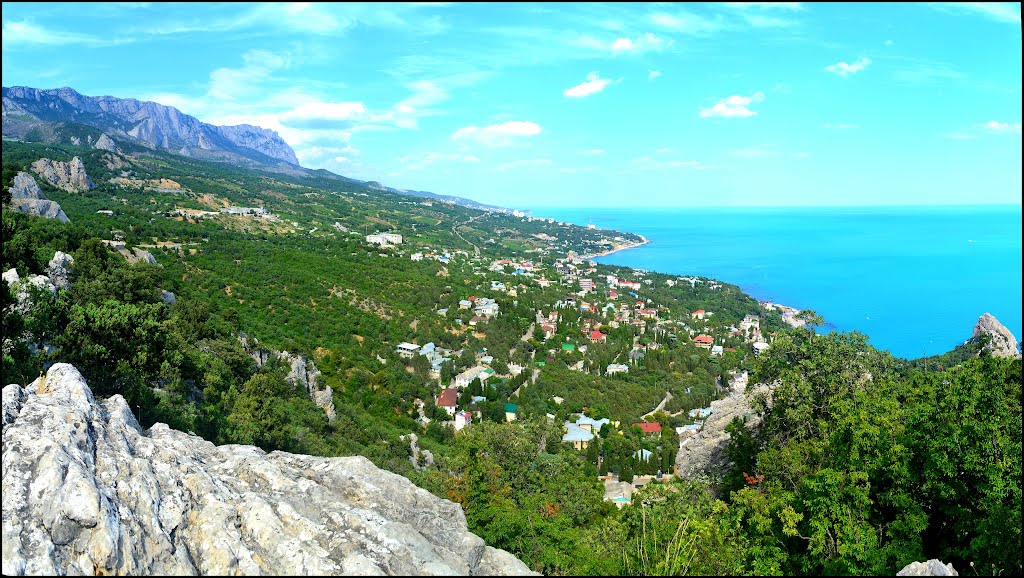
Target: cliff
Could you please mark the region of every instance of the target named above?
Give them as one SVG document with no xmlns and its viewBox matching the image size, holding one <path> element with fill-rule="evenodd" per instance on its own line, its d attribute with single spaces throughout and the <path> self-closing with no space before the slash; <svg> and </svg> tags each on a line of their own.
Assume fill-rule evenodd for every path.
<svg viewBox="0 0 1024 578">
<path fill-rule="evenodd" d="M 14 178 L 10 190 L 12 197 L 11 208 L 16 211 L 48 218 L 53 218 L 63 222 L 69 222 L 69 219 L 57 202 L 46 199 L 35 180 L 29 173 L 19 172 Z"/>
<path fill-rule="evenodd" d="M 69 192 L 85 192 L 94 188 L 94 184 L 88 176 L 80 158 L 76 156 L 71 161 L 66 163 L 45 158 L 39 159 L 32 163 L 31 168 L 44 179 L 53 186 Z"/>
<path fill-rule="evenodd" d="M 990 338 L 985 348 L 989 350 L 994 357 L 1003 357 L 1020 358 L 1021 354 L 1017 341 L 1011 332 L 993 316 L 986 312 L 980 317 L 973 330 L 973 339 L 985 334 Z"/>
<path fill-rule="evenodd" d="M 418 488 L 403 477 L 378 469 L 363 457 L 317 458 L 236 445 L 219 446 L 159 424 L 143 431 L 121 395 L 98 402 L 79 372 L 69 364 L 55 364 L 48 373 L 26 388 L 13 384 L 3 388 L 3 574 L 8 575 L 39 574 L 351 574 L 368 575 L 455 574 L 472 575 L 529 574 L 527 567 L 509 553 L 489 547 L 468 531 L 461 507 Z"/>
<path fill-rule="evenodd" d="M 221 126 L 207 124 L 172 107 L 153 102 L 104 96 L 94 97 L 83 95 L 70 88 L 47 89 L 17 86 L 3 88 L 4 135 L 22 138 L 34 128 L 55 123 L 68 122 L 88 126 L 103 132 L 96 142 L 96 147 L 110 150 L 116 146 L 110 136 L 133 140 L 149 147 L 175 152 L 184 149 L 209 153 L 215 158 L 218 153 L 247 158 L 263 163 L 281 161 L 297 167 L 299 163 L 294 151 L 275 131 L 249 125 Z"/>
</svg>

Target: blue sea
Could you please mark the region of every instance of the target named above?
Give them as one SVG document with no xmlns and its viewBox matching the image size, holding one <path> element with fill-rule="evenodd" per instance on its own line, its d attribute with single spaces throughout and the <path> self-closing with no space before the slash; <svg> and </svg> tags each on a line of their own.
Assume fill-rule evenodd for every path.
<svg viewBox="0 0 1024 578">
<path fill-rule="evenodd" d="M 1020 206 L 959 206 L 955 207 L 781 208 L 535 208 L 533 216 L 641 234 L 651 241 L 648 245 L 597 258 L 598 262 L 682 275 L 702 275 L 737 285 L 753 297 L 801 309 L 813 309 L 825 319 L 827 329 L 863 332 L 872 344 L 899 357 L 912 358 L 943 353 L 971 337 L 974 324 L 983 313 L 990 312 L 1020 340 L 1022 323 L 1022 215 Z"/>
</svg>

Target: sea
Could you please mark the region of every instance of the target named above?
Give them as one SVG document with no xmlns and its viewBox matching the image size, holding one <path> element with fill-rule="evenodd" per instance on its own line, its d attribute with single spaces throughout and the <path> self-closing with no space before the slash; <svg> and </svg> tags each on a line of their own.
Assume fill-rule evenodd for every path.
<svg viewBox="0 0 1024 578">
<path fill-rule="evenodd" d="M 1021 206 L 873 207 L 616 208 L 536 207 L 530 216 L 641 234 L 651 243 L 594 259 L 599 262 L 673 274 L 705 276 L 736 285 L 756 299 L 817 312 L 826 321 L 825 330 L 858 331 L 867 335 L 871 345 L 908 359 L 943 353 L 969 339 L 980 315 L 990 312 L 1020 340 L 1022 336 L 1022 217 Z"/>
</svg>

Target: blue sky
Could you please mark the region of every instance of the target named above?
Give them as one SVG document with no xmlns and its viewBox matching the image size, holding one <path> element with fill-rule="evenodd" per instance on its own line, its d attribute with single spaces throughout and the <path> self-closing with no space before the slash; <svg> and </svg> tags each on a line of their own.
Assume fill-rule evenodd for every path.
<svg viewBox="0 0 1024 578">
<path fill-rule="evenodd" d="M 1021 204 L 1021 28 L 1019 3 L 844 4 L 759 3 L 699 4 L 153 4 L 2 4 L 3 86 L 71 87 L 84 94 L 155 100 L 214 124 L 250 123 L 278 130 L 304 165 L 393 186 L 458 195 L 508 207 L 593 206 Z"/>
</svg>

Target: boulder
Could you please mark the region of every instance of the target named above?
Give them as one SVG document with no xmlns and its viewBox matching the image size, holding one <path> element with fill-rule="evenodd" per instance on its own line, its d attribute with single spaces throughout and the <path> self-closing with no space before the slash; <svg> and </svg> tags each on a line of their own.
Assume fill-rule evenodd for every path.
<svg viewBox="0 0 1024 578">
<path fill-rule="evenodd" d="M 63 252 L 58 250 L 48 264 L 47 275 L 57 289 L 67 289 L 70 285 L 69 276 L 71 267 L 73 266 L 74 260 L 72 256 Z"/>
<path fill-rule="evenodd" d="M 417 487 L 403 477 L 377 468 L 364 457 L 317 458 L 238 445 L 219 446 L 159 423 L 144 431 L 121 395 L 98 401 L 77 369 L 68 364 L 56 364 L 43 376 L 25 388 L 13 383 L 3 389 L 3 574 L 8 575 L 197 575 L 317 575 L 340 574 L 379 575 L 532 574 L 524 564 L 506 552 L 487 547 L 482 539 L 468 531 L 461 507 Z"/>
</svg>

